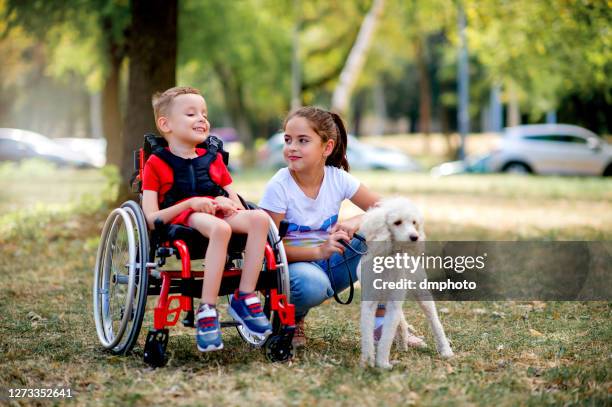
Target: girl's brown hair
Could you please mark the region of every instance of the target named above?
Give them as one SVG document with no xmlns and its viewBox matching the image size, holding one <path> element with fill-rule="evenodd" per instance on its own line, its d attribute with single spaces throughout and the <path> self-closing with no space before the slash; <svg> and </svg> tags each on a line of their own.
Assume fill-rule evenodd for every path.
<svg viewBox="0 0 612 407">
<path fill-rule="evenodd" d="M 335 144 L 332 152 L 326 160 L 325 165 L 341 168 L 348 172 L 349 170 L 349 165 L 346 154 L 347 146 L 347 134 L 345 126 L 339 115 L 313 106 L 306 106 L 297 109 L 290 113 L 285 120 L 283 126 L 284 130 L 289 120 L 295 117 L 301 117 L 307 119 L 312 129 L 321 137 L 323 144 L 330 140 L 334 140 Z"/>
</svg>

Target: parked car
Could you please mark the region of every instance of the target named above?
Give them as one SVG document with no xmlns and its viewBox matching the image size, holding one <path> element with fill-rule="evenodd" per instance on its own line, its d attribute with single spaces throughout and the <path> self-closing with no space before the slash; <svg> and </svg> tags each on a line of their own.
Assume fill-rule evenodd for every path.
<svg viewBox="0 0 612 407">
<path fill-rule="evenodd" d="M 223 141 L 224 150 L 229 153 L 229 164 L 228 168 L 231 173 L 242 168 L 243 160 L 244 146 L 240 139 L 236 130 L 230 127 L 211 128 L 210 134 L 215 135 Z"/>
<path fill-rule="evenodd" d="M 57 138 L 52 140 L 82 155 L 82 158 L 88 161 L 92 165 L 98 168 L 100 168 L 104 166 L 106 162 L 106 140 L 102 138 Z"/>
<path fill-rule="evenodd" d="M 612 147 L 605 140 L 588 130 L 574 125 L 554 124 L 540 124 L 511 127 L 505 130 L 498 149 L 493 151 L 487 165 L 490 171 L 495 172 L 574 175 L 612 175 Z"/>
<path fill-rule="evenodd" d="M 472 157 L 468 157 L 464 160 L 446 162 L 432 168 L 431 171 L 431 175 L 436 176 L 444 176 L 461 174 L 472 173 L 486 173 L 490 172 L 488 164 L 492 155 L 486 154 Z"/>
<path fill-rule="evenodd" d="M 0 128 L 0 161 L 14 161 L 18 162 L 24 159 L 33 158 L 40 158 L 54 163 L 61 166 L 73 166 L 81 168 L 92 167 L 92 164 L 80 154 L 56 142 L 49 138 L 37 133 L 20 129 Z"/>
<path fill-rule="evenodd" d="M 421 170 L 421 166 L 409 156 L 402 152 L 393 149 L 376 146 L 361 142 L 352 135 L 348 135 L 347 158 L 351 169 L 360 170 L 378 170 L 401 171 L 417 171 Z M 270 138 L 259 152 L 258 157 L 258 161 L 262 167 L 279 169 L 286 166 L 283 157 L 284 133 L 277 133 Z"/>
</svg>

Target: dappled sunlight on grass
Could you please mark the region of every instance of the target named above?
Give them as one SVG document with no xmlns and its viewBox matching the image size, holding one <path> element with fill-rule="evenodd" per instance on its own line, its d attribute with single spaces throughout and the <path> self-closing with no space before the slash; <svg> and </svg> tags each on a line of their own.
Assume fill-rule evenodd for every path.
<svg viewBox="0 0 612 407">
<path fill-rule="evenodd" d="M 152 370 L 142 362 L 144 336 L 152 324 L 152 312 L 146 313 L 139 343 L 129 356 L 114 356 L 100 349 L 93 322 L 91 292 L 94 260 L 102 224 L 110 209 L 101 195 L 83 199 L 90 190 L 104 191 L 106 178 L 97 172 L 58 172 L 28 177 L 29 191 L 2 178 L 5 193 L 11 194 L 8 203 L 3 200 L 0 221 L 0 315 L 0 385 L 6 387 L 71 387 L 79 404 L 102 399 L 106 404 L 231 405 L 250 403 L 258 405 L 382 405 L 447 405 L 587 404 L 602 405 L 609 402 L 612 331 L 610 304 L 598 302 L 438 302 L 438 310 L 457 357 L 446 362 L 435 353 L 433 337 L 423 314 L 412 301 L 405 304 L 407 319 L 430 346 L 424 350 L 392 351 L 392 358 L 399 362 L 391 372 L 359 367 L 359 287 L 352 305 L 343 307 L 330 300 L 310 312 L 306 325 L 308 344 L 289 364 L 269 364 L 260 351 L 249 348 L 232 328 L 223 331 L 225 350 L 203 355 L 196 350 L 192 329 L 177 326 L 170 330 L 168 367 Z M 498 176 L 475 176 L 434 180 L 425 175 L 381 173 L 359 173 L 358 179 L 384 195 L 403 194 L 413 199 L 426 215 L 428 237 L 433 240 L 609 239 L 612 232 L 611 181 L 599 179 L 517 178 Z M 256 203 L 271 172 L 235 174 L 235 190 Z M 345 217 L 360 211 L 346 203 L 341 213 Z M 227 319 L 225 299 L 220 299 L 222 318 Z M 87 180 L 69 185 L 72 175 Z M 148 310 L 153 307 L 156 297 L 148 297 Z M 22 198 L 39 204 L 23 204 Z M 58 194 L 48 194 L 47 185 Z M 50 179 L 63 180 L 51 185 Z"/>
</svg>

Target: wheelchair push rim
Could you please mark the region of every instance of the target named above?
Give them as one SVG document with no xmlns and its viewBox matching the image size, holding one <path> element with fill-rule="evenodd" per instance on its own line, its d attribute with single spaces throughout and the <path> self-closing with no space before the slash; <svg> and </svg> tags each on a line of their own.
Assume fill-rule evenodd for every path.
<svg viewBox="0 0 612 407">
<path fill-rule="evenodd" d="M 139 205 L 133 201 L 126 201 L 121 206 L 133 218 L 137 252 L 135 276 L 135 286 L 132 304 L 132 310 L 123 338 L 112 350 L 115 353 L 125 353 L 129 352 L 137 341 L 145 314 L 147 297 L 148 283 L 148 277 L 149 241 L 146 221 L 144 213 Z"/>
<path fill-rule="evenodd" d="M 93 294 L 94 316 L 98 337 L 102 345 L 107 349 L 111 349 L 120 343 L 132 316 L 134 295 L 136 286 L 136 261 L 137 253 L 136 238 L 134 234 L 134 224 L 128 210 L 121 208 L 116 208 L 109 215 L 103 229 L 95 267 Z"/>
</svg>

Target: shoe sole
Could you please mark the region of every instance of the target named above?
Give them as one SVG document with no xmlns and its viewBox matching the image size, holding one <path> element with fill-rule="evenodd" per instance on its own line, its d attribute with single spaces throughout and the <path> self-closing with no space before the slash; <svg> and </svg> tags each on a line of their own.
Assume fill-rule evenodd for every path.
<svg viewBox="0 0 612 407">
<path fill-rule="evenodd" d="M 205 348 L 200 347 L 199 343 L 198 345 L 197 343 L 197 349 L 201 352 L 209 352 L 223 349 L 223 344 L 222 342 L 219 346 L 212 344 L 208 346 Z"/>
<path fill-rule="evenodd" d="M 267 339 L 267 338 L 272 332 L 272 330 L 269 330 L 264 333 L 260 333 L 253 331 L 250 329 L 248 327 L 244 322 L 233 309 L 231 306 L 228 306 L 228 311 L 230 315 L 235 321 L 240 323 L 242 326 L 250 335 L 259 337 L 263 340 Z"/>
</svg>

